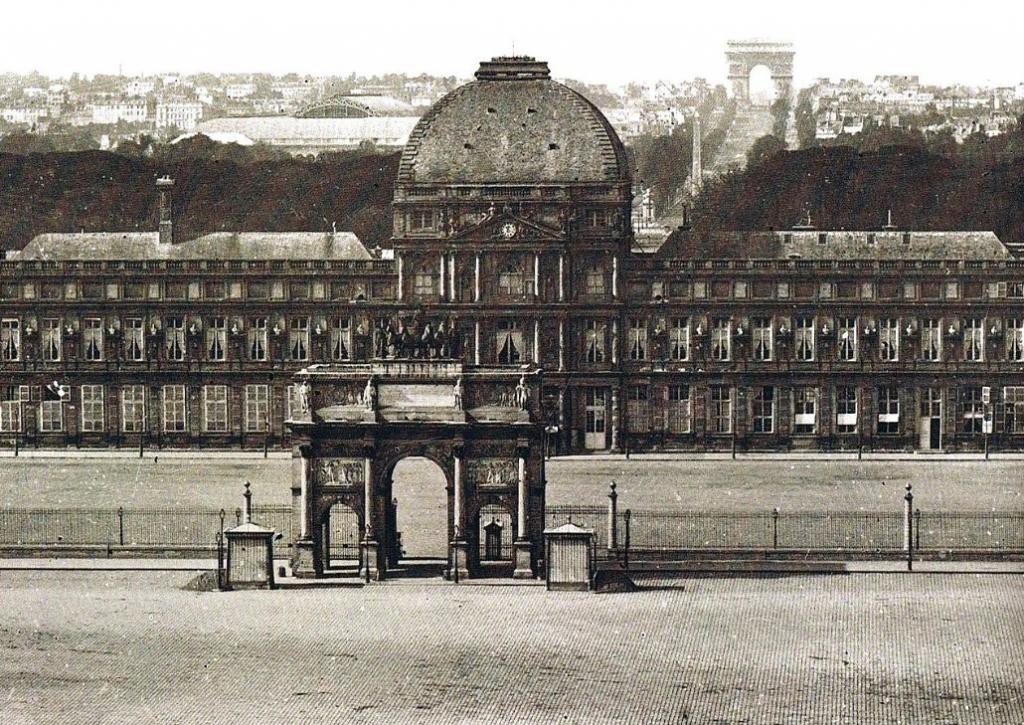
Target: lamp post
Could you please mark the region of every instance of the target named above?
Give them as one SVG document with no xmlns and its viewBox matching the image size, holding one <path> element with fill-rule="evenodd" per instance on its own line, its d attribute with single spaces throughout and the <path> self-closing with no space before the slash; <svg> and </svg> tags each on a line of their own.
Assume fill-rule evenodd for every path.
<svg viewBox="0 0 1024 725">
<path fill-rule="evenodd" d="M 904 497 L 905 503 L 905 528 L 907 560 L 907 570 L 912 572 L 913 552 L 913 534 L 912 529 L 913 521 L 912 517 L 913 503 L 912 484 L 908 483 L 906 486 L 906 493 Z"/>
</svg>

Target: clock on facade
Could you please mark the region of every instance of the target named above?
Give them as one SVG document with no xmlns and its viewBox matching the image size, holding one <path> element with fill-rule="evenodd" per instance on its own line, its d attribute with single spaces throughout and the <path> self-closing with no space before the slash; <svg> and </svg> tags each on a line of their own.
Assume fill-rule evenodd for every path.
<svg viewBox="0 0 1024 725">
<path fill-rule="evenodd" d="M 499 230 L 502 237 L 506 239 L 511 239 L 517 234 L 517 225 L 512 222 L 506 222 L 501 225 Z"/>
</svg>

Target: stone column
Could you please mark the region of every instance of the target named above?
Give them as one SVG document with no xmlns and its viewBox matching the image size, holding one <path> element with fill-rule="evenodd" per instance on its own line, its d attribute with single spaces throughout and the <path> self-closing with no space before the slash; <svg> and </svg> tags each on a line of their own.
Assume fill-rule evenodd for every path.
<svg viewBox="0 0 1024 725">
<path fill-rule="evenodd" d="M 534 319 L 534 332 L 533 357 L 533 361 L 535 364 L 539 364 L 541 360 L 540 345 L 540 336 L 539 319 Z"/>
<path fill-rule="evenodd" d="M 374 470 L 372 452 L 368 451 L 364 458 L 364 532 L 359 567 L 361 577 L 379 581 L 384 577 L 379 561 L 380 551 L 379 541 L 375 538 L 374 519 Z"/>
<path fill-rule="evenodd" d="M 517 517 L 517 533 L 514 545 L 514 552 L 515 568 L 513 574 L 513 578 L 533 578 L 531 556 L 531 544 L 527 529 L 528 521 L 527 509 L 528 503 L 528 496 L 526 462 L 526 451 L 520 450 L 518 456 Z"/>
<path fill-rule="evenodd" d="M 611 362 L 613 365 L 618 363 L 618 319 L 612 319 L 611 336 Z"/>
<path fill-rule="evenodd" d="M 447 283 L 447 261 L 445 252 L 441 252 L 439 256 L 439 295 L 442 300 L 446 298 L 448 286 Z"/>
<path fill-rule="evenodd" d="M 540 297 L 540 253 L 534 253 L 534 292 L 533 299 L 537 301 Z"/>
<path fill-rule="evenodd" d="M 563 302 L 565 298 L 564 273 L 564 254 L 559 254 L 558 277 L 558 301 Z"/>
<path fill-rule="evenodd" d="M 475 256 L 474 267 L 474 301 L 479 302 L 481 298 L 480 281 L 480 256 L 478 252 Z"/>
<path fill-rule="evenodd" d="M 559 328 L 558 335 L 559 339 L 558 356 L 558 370 L 562 372 L 565 368 L 565 356 L 564 321 L 559 319 Z"/>
<path fill-rule="evenodd" d="M 468 569 L 468 544 L 465 534 L 464 510 L 465 506 L 462 459 L 463 451 L 457 447 L 453 452 L 453 487 L 454 491 L 453 500 L 453 540 L 451 544 L 451 556 L 450 567 L 457 569 L 459 579 L 470 577 L 470 573 Z M 455 572 L 449 571 L 450 576 Z"/>
<path fill-rule="evenodd" d="M 611 448 L 614 452 L 619 450 L 619 429 L 620 417 L 619 412 L 618 387 L 612 387 L 611 392 Z"/>
<path fill-rule="evenodd" d="M 403 301 L 404 275 L 404 267 L 402 255 L 397 255 L 397 269 L 398 277 L 396 295 L 398 301 Z"/>
<path fill-rule="evenodd" d="M 612 272 L 612 295 L 613 299 L 618 299 L 618 257 L 613 255 L 612 263 L 613 261 Z"/>
<path fill-rule="evenodd" d="M 474 364 L 478 366 L 481 364 L 480 345 L 480 323 L 478 319 L 474 324 Z"/>
<path fill-rule="evenodd" d="M 300 535 L 295 544 L 291 563 L 293 576 L 300 578 L 310 578 L 322 575 L 323 569 L 322 552 L 318 550 L 319 542 L 314 540 L 310 533 L 310 520 L 315 498 L 315 484 L 312 473 L 312 451 L 308 445 L 299 445 L 296 451 L 299 458 L 297 469 L 299 489 L 299 521 Z"/>
<path fill-rule="evenodd" d="M 456 256 L 454 252 L 451 252 L 449 256 L 449 299 L 452 301 L 456 301 L 457 296 L 456 281 Z"/>
</svg>

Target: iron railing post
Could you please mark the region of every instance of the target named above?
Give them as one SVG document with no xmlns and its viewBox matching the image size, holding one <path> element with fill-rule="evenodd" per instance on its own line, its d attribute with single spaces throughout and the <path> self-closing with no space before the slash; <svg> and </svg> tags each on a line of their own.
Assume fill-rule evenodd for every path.
<svg viewBox="0 0 1024 725">
<path fill-rule="evenodd" d="M 772 509 L 773 533 L 773 549 L 778 549 L 778 530 L 779 510 L 778 506 Z"/>
<path fill-rule="evenodd" d="M 123 507 L 119 506 L 117 512 L 119 528 L 119 544 L 124 547 L 124 511 Z"/>
<path fill-rule="evenodd" d="M 631 531 L 631 510 L 627 508 L 624 515 L 625 533 L 623 560 L 623 568 L 628 570 L 629 562 L 630 541 Z"/>
<path fill-rule="evenodd" d="M 608 548 L 612 559 L 617 559 L 617 499 L 616 484 L 613 480 L 610 485 L 608 517 Z"/>
<path fill-rule="evenodd" d="M 913 526 L 912 509 L 913 503 L 912 484 L 908 483 L 906 486 L 905 503 L 906 544 L 907 560 L 907 570 L 912 572 L 913 552 Z"/>
<path fill-rule="evenodd" d="M 921 516 L 921 512 L 919 508 L 915 510 L 914 519 L 915 548 L 916 550 L 920 551 L 920 532 L 921 528 L 920 524 Z"/>
</svg>

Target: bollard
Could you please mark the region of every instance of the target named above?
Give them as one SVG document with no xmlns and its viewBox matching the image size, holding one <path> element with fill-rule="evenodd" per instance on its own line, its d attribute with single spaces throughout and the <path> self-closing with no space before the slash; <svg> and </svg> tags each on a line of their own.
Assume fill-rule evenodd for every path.
<svg viewBox="0 0 1024 725">
<path fill-rule="evenodd" d="M 124 546 L 124 508 L 119 506 L 117 511 L 119 527 L 119 545 Z"/>
<path fill-rule="evenodd" d="M 772 512 L 773 528 L 773 549 L 778 549 L 778 527 L 779 511 L 778 507 L 774 507 Z"/>
</svg>

